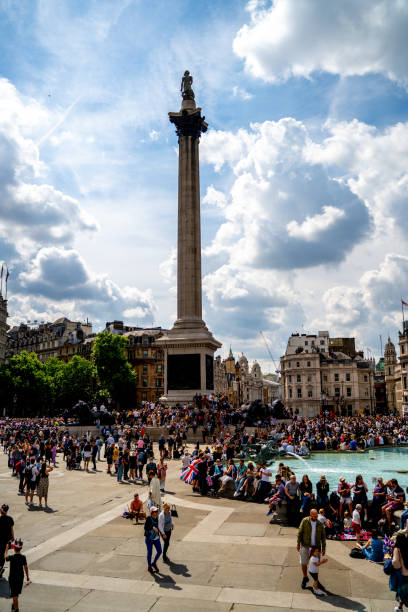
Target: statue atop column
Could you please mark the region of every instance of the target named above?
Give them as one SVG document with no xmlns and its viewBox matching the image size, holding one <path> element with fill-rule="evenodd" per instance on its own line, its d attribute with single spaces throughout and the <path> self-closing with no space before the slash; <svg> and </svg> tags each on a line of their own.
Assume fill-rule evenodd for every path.
<svg viewBox="0 0 408 612">
<path fill-rule="evenodd" d="M 188 70 L 186 70 L 183 77 L 182 77 L 180 90 L 182 94 L 183 100 L 194 100 L 195 98 L 194 92 L 192 89 L 193 78 L 190 74 Z"/>
</svg>

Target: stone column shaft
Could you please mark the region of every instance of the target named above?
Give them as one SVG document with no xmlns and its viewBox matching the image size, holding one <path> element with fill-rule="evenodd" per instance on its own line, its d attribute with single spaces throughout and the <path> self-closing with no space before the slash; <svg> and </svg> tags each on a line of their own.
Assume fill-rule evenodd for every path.
<svg viewBox="0 0 408 612">
<path fill-rule="evenodd" d="M 192 136 L 179 136 L 179 175 L 178 198 L 178 252 L 177 267 L 178 271 L 177 304 L 177 322 L 202 324 L 202 288 L 201 265 L 200 196 L 199 167 L 199 139 Z"/>
</svg>

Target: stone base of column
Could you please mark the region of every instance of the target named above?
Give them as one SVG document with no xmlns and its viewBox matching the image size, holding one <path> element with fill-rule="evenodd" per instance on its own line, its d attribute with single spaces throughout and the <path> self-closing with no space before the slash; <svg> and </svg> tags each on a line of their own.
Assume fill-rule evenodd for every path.
<svg viewBox="0 0 408 612">
<path fill-rule="evenodd" d="M 169 404 L 174 405 L 178 403 L 182 404 L 191 403 L 196 394 L 207 395 L 214 393 L 214 376 L 213 371 L 215 351 L 222 346 L 207 329 L 204 322 L 199 326 L 193 326 L 197 321 L 185 322 L 186 326 L 182 326 L 183 321 L 177 321 L 173 328 L 156 341 L 156 345 L 164 348 L 164 377 L 165 395 Z"/>
</svg>

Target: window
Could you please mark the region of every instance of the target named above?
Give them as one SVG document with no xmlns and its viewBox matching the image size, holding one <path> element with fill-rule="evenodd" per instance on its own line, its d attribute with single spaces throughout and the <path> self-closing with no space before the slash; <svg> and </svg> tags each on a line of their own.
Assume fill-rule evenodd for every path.
<svg viewBox="0 0 408 612">
<path fill-rule="evenodd" d="M 147 400 L 147 394 L 148 393 L 144 392 L 142 394 L 142 400 L 145 401 Z"/>
<path fill-rule="evenodd" d="M 292 390 L 293 389 L 289 388 L 289 398 L 292 398 Z"/>
<path fill-rule="evenodd" d="M 300 363 L 298 360 L 296 363 L 296 367 L 300 367 Z"/>
<path fill-rule="evenodd" d="M 347 387 L 346 389 L 346 393 L 347 397 L 351 397 L 352 391 L 351 387 Z"/>
<path fill-rule="evenodd" d="M 148 346 L 149 340 L 148 342 L 148 337 L 143 337 L 142 342 L 143 346 Z"/>
<path fill-rule="evenodd" d="M 307 378 L 307 382 L 312 382 L 312 375 L 308 375 Z"/>
<path fill-rule="evenodd" d="M 403 382 L 404 390 L 408 389 L 407 388 L 407 378 L 405 375 L 403 378 Z"/>
<path fill-rule="evenodd" d="M 334 381 L 337 382 L 339 381 L 339 375 L 340 374 L 336 373 L 334 375 Z"/>
<path fill-rule="evenodd" d="M 143 352 L 143 358 L 148 358 L 148 352 L 149 351 L 145 350 Z"/>
<path fill-rule="evenodd" d="M 291 362 L 288 362 L 288 367 L 291 368 Z"/>
<path fill-rule="evenodd" d="M 367 390 L 365 390 L 364 395 L 365 397 L 369 397 L 367 396 L 369 395 Z"/>
<path fill-rule="evenodd" d="M 143 387 L 147 387 L 147 379 L 145 378 L 143 378 L 142 385 Z"/>
<path fill-rule="evenodd" d="M 148 370 L 148 366 L 147 365 L 143 365 L 143 374 L 147 374 Z"/>
<path fill-rule="evenodd" d="M 366 375 L 364 375 L 364 382 L 368 382 L 368 376 Z"/>
<path fill-rule="evenodd" d="M 288 377 L 288 382 L 291 383 L 292 381 L 292 377 L 290 374 Z"/>
<path fill-rule="evenodd" d="M 297 375 L 296 380 L 297 378 L 297 382 L 301 382 L 301 375 Z"/>
<path fill-rule="evenodd" d="M 162 373 L 163 369 L 163 368 L 162 364 L 158 364 L 156 370 L 157 368 L 157 373 Z"/>
<path fill-rule="evenodd" d="M 348 383 L 351 379 L 351 375 L 350 373 L 346 373 L 346 380 Z"/>
<path fill-rule="evenodd" d="M 157 379 L 156 380 L 156 387 L 162 387 L 163 385 L 163 379 L 159 378 Z"/>
<path fill-rule="evenodd" d="M 391 369 L 389 366 L 388 370 L 388 374 L 391 375 Z"/>
<path fill-rule="evenodd" d="M 327 375 L 323 375 L 323 378 L 324 382 L 327 382 L 328 378 Z"/>
<path fill-rule="evenodd" d="M 405 352 L 405 348 L 404 344 L 401 344 L 401 354 L 404 354 Z"/>
<path fill-rule="evenodd" d="M 305 341 L 305 346 L 308 346 L 308 341 Z"/>
<path fill-rule="evenodd" d="M 311 367 L 311 362 L 309 361 L 307 361 L 307 367 Z"/>
<path fill-rule="evenodd" d="M 320 345 L 324 345 L 324 340 L 320 340 Z"/>
<path fill-rule="evenodd" d="M 297 390 L 297 396 L 298 398 L 302 398 L 302 390 L 303 389 L 299 388 Z"/>
<path fill-rule="evenodd" d="M 336 386 L 335 391 L 335 396 L 338 397 L 340 396 L 340 388 L 337 388 Z"/>
<path fill-rule="evenodd" d="M 313 393 L 312 389 L 308 389 L 308 397 L 311 398 L 313 397 Z"/>
</svg>

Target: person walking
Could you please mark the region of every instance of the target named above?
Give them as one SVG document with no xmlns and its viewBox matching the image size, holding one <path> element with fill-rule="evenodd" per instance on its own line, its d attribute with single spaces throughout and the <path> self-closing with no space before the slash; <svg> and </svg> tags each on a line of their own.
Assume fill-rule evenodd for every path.
<svg viewBox="0 0 408 612">
<path fill-rule="evenodd" d="M 396 570 L 400 570 L 402 581 L 396 592 L 396 600 L 399 604 L 394 609 L 402 611 L 404 605 L 408 608 L 408 543 L 407 536 L 401 533 L 397 535 L 392 558 L 392 565 Z"/>
<path fill-rule="evenodd" d="M 309 580 L 307 573 L 309 557 L 311 547 L 318 548 L 324 557 L 326 549 L 326 538 L 324 526 L 318 519 L 318 513 L 316 509 L 311 509 L 309 517 L 305 517 L 301 522 L 298 530 L 297 539 L 297 549 L 300 554 L 300 561 L 303 577 L 301 585 L 302 589 L 306 589 L 306 585 Z"/>
<path fill-rule="evenodd" d="M 157 465 L 157 475 L 159 479 L 160 483 L 160 489 L 163 493 L 165 490 L 165 485 L 166 475 L 168 467 L 166 462 L 161 458 Z"/>
<path fill-rule="evenodd" d="M 0 579 L 4 572 L 5 554 L 8 546 L 10 541 L 11 543 L 14 539 L 14 520 L 8 514 L 9 507 L 7 504 L 3 504 L 0 509 Z"/>
<path fill-rule="evenodd" d="M 26 475 L 26 486 L 25 501 L 26 505 L 33 505 L 33 498 L 37 483 L 37 478 L 39 471 L 36 466 L 36 460 L 34 456 L 30 460 L 30 464 L 26 467 L 25 471 Z M 30 495 L 30 502 L 28 502 L 28 498 Z"/>
<path fill-rule="evenodd" d="M 163 549 L 163 561 L 168 564 L 170 561 L 167 555 L 168 547 L 169 549 L 171 535 L 174 528 L 174 523 L 171 515 L 170 506 L 168 503 L 164 503 L 162 512 L 159 515 L 158 520 L 158 524 L 159 530 L 164 542 Z"/>
<path fill-rule="evenodd" d="M 93 471 L 96 471 L 96 460 L 98 452 L 98 448 L 94 439 L 91 442 L 91 455 L 93 467 L 92 466 Z"/>
<path fill-rule="evenodd" d="M 158 478 L 156 474 L 150 471 L 149 475 L 150 479 L 149 492 L 149 496 L 152 505 L 157 507 L 161 507 L 161 496 L 160 483 Z"/>
<path fill-rule="evenodd" d="M 50 466 L 47 466 L 46 462 L 43 462 L 40 469 L 38 485 L 37 491 L 39 499 L 39 507 L 42 508 L 42 499 L 44 496 L 45 507 L 47 507 L 48 496 L 49 482 L 49 474 L 54 468 Z"/>
<path fill-rule="evenodd" d="M 18 612 L 19 608 L 18 599 L 23 587 L 24 577 L 24 571 L 26 575 L 27 585 L 30 583 L 27 563 L 25 555 L 20 554 L 24 543 L 19 539 L 14 541 L 14 555 L 8 555 L 5 560 L 10 563 L 10 568 L 8 582 L 9 580 L 10 595 L 13 600 L 12 611 Z"/>
<path fill-rule="evenodd" d="M 147 561 L 149 573 L 160 572 L 157 566 L 157 562 L 162 552 L 158 524 L 158 508 L 155 506 L 151 506 L 150 511 L 150 515 L 146 519 L 144 527 L 145 542 L 147 551 Z M 153 546 L 156 550 L 156 554 L 152 563 L 152 558 Z"/>
</svg>

